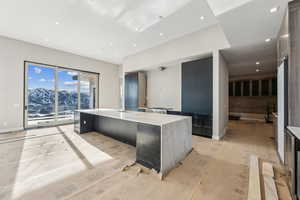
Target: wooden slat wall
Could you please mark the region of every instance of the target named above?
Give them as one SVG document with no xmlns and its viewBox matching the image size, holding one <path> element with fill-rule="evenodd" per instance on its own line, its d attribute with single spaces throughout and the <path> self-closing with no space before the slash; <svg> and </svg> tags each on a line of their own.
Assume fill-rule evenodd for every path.
<svg viewBox="0 0 300 200">
<path fill-rule="evenodd" d="M 299 110 L 300 106 L 300 56 L 299 58 L 300 50 L 300 33 L 299 35 L 300 29 L 300 1 L 294 1 L 289 3 L 289 24 L 290 40 L 290 44 L 291 52 L 290 50 L 289 77 L 288 89 L 289 93 L 289 124 L 293 126 L 300 126 L 300 114 Z"/>
</svg>

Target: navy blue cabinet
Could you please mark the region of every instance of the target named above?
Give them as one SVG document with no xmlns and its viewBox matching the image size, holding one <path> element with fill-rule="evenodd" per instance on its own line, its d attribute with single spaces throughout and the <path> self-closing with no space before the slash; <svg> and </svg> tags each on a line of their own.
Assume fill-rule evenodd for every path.
<svg viewBox="0 0 300 200">
<path fill-rule="evenodd" d="M 182 114 L 192 116 L 193 122 L 193 134 L 208 137 L 212 137 L 212 123 L 213 101 L 213 57 L 208 57 L 210 58 L 206 58 L 194 61 L 188 62 L 182 64 Z"/>
</svg>

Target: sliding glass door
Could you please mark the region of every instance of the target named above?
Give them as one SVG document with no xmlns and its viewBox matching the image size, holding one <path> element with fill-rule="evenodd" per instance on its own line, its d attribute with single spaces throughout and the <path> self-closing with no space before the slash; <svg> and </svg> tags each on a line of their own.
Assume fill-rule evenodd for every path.
<svg viewBox="0 0 300 200">
<path fill-rule="evenodd" d="M 40 123 L 48 124 L 52 124 L 55 120 L 55 111 L 56 113 L 55 104 L 55 84 L 56 72 L 54 68 L 40 66 L 38 65 L 31 64 L 27 66 L 27 85 L 25 102 L 25 106 L 27 113 L 27 122 L 28 126 L 36 126 Z"/>
<path fill-rule="evenodd" d="M 26 62 L 25 69 L 25 105 L 24 109 L 25 117 L 25 127 L 27 128 L 47 126 L 58 125 L 56 124 L 72 123 L 74 119 L 74 110 L 81 109 L 90 109 L 98 107 L 98 92 L 99 74 L 78 71 L 76 70 L 66 69 L 57 67 Z"/>
<path fill-rule="evenodd" d="M 80 108 L 83 109 L 92 109 L 96 107 L 96 104 L 98 95 L 97 90 L 98 92 L 98 79 L 96 74 L 80 73 Z"/>
<path fill-rule="evenodd" d="M 69 70 L 62 70 L 58 69 L 57 72 L 57 83 L 58 107 L 57 120 L 62 122 L 65 121 L 72 122 L 74 114 L 74 110 L 78 110 L 78 98 L 79 94 L 78 89 L 78 72 Z"/>
</svg>

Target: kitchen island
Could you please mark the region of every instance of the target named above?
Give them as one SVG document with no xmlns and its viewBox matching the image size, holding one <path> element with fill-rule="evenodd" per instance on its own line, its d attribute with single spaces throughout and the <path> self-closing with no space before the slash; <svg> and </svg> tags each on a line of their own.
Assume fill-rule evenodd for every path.
<svg viewBox="0 0 300 200">
<path fill-rule="evenodd" d="M 81 110 L 75 111 L 75 120 L 74 131 L 80 134 L 95 131 L 125 143 L 136 146 L 136 162 L 144 166 L 157 171 L 162 177 L 168 173 L 172 169 L 176 167 L 188 154 L 192 149 L 192 119 L 191 117 L 154 113 L 127 111 L 108 109 L 94 109 L 92 110 Z"/>
</svg>

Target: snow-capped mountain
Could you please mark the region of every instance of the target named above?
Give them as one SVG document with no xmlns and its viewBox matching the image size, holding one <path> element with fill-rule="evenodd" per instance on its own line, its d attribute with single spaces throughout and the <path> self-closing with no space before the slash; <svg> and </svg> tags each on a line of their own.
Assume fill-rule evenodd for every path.
<svg viewBox="0 0 300 200">
<path fill-rule="evenodd" d="M 53 116 L 55 112 L 55 94 L 54 90 L 47 89 L 41 88 L 38 88 L 34 89 L 30 89 L 28 95 L 28 111 L 29 115 L 32 119 L 34 117 L 49 116 Z M 78 93 L 76 92 L 71 92 L 64 90 L 60 91 L 58 91 L 58 109 L 59 113 L 66 113 L 71 112 L 76 109 L 77 109 L 78 101 Z M 81 109 L 85 109 L 89 108 L 90 100 L 89 96 L 85 93 L 81 93 L 80 97 L 81 103 Z"/>
<path fill-rule="evenodd" d="M 29 104 L 36 104 L 45 105 L 54 103 L 55 99 L 55 94 L 53 90 L 46 89 L 42 88 L 35 88 L 37 89 L 33 89 L 29 90 L 29 96 L 28 94 Z"/>
</svg>

